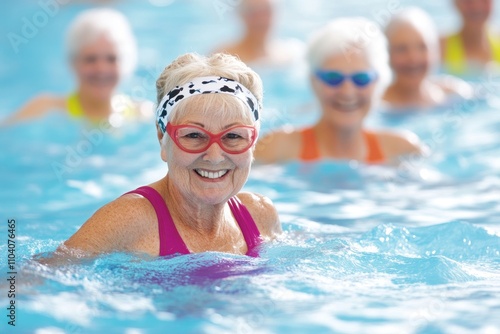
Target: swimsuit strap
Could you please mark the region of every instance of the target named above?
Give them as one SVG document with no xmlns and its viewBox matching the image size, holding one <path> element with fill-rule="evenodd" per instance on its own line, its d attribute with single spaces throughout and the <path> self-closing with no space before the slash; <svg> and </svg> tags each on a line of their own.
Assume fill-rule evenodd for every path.
<svg viewBox="0 0 500 334">
<path fill-rule="evenodd" d="M 309 161 L 318 160 L 320 156 L 318 147 L 313 127 L 309 127 L 301 130 L 302 142 L 302 146 L 300 155 L 299 159 L 303 161 Z"/>
<path fill-rule="evenodd" d="M 385 160 L 380 145 L 377 135 L 373 132 L 367 131 L 368 130 L 363 130 L 363 135 L 364 135 L 368 153 L 366 159 L 366 163 L 380 163 L 384 161 Z"/>
<path fill-rule="evenodd" d="M 181 237 L 176 228 L 167 206 L 161 195 L 153 188 L 148 186 L 144 186 L 125 194 L 129 194 L 133 193 L 141 195 L 149 200 L 149 201 L 155 210 L 157 216 L 158 224 L 160 249 L 158 255 L 163 256 L 170 255 L 178 253 L 183 254 L 189 254 L 190 252 Z"/>
<path fill-rule="evenodd" d="M 256 247 L 260 245 L 261 242 L 260 233 L 256 224 L 248 210 L 240 200 L 238 197 L 235 196 L 229 199 L 228 203 L 232 213 L 236 220 L 241 230 L 247 245 L 247 251 L 246 255 L 255 257 L 259 256 Z"/>
<path fill-rule="evenodd" d="M 319 152 L 313 128 L 306 128 L 301 131 L 302 139 L 302 149 L 300 157 L 301 161 L 311 161 L 319 159 Z M 366 163 L 380 163 L 384 161 L 384 156 L 380 147 L 379 141 L 375 133 L 369 131 L 363 130 L 364 139 L 367 146 L 367 156 L 365 160 Z"/>
<path fill-rule="evenodd" d="M 465 52 L 462 41 L 461 36 L 457 33 L 446 37 L 446 43 L 444 52 L 445 58 L 445 64 L 448 71 L 453 74 L 463 74 L 466 72 L 466 68 L 467 64 Z M 493 61 L 500 63 L 500 42 L 496 36 L 490 32 L 488 34 L 488 38 L 491 51 L 491 56 Z"/>
<path fill-rule="evenodd" d="M 76 118 L 80 118 L 84 116 L 84 113 L 80 103 L 79 98 L 76 92 L 70 95 L 67 100 L 67 106 L 68 114 L 72 117 Z"/>
<path fill-rule="evenodd" d="M 490 33 L 489 36 L 490 47 L 491 47 L 492 58 L 495 62 L 500 63 L 500 42 L 499 38 L 492 33 Z"/>
<path fill-rule="evenodd" d="M 136 108 L 134 103 L 131 98 L 126 95 L 119 94 L 112 97 L 112 105 L 116 113 L 122 116 L 126 119 L 134 119 L 136 116 Z M 67 106 L 68 114 L 72 117 L 77 118 L 81 118 L 85 116 L 84 112 L 79 99 L 78 95 L 79 94 L 75 92 L 68 96 L 67 101 Z"/>
<path fill-rule="evenodd" d="M 450 73 L 457 74 L 463 74 L 466 69 L 466 60 L 465 53 L 460 35 L 457 33 L 447 37 L 445 47 L 444 53 L 445 57 L 445 63 L 447 68 Z"/>
</svg>

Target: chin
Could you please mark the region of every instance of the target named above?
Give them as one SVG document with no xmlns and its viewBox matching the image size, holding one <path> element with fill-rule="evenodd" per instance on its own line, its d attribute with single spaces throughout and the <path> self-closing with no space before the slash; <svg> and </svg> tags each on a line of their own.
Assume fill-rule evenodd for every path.
<svg viewBox="0 0 500 334">
<path fill-rule="evenodd" d="M 230 193 L 220 194 L 216 194 L 212 193 L 210 194 L 205 194 L 200 196 L 198 202 L 201 203 L 208 205 L 215 205 L 224 203 L 229 199 L 231 194 Z"/>
<path fill-rule="evenodd" d="M 353 111 L 349 112 L 352 114 L 347 115 L 343 114 L 345 112 L 339 112 L 337 111 L 332 122 L 338 127 L 342 129 L 344 129 L 359 128 L 363 121 L 367 113 L 366 111 L 362 110 L 355 110 L 357 111 Z"/>
<path fill-rule="evenodd" d="M 113 96 L 114 90 L 115 87 L 113 86 L 111 87 L 92 87 L 92 91 L 95 98 L 100 100 L 109 99 Z"/>
<path fill-rule="evenodd" d="M 417 75 L 419 76 L 413 75 L 409 76 L 407 75 L 404 75 L 400 76 L 400 82 L 407 86 L 419 86 L 425 79 L 425 75 Z"/>
</svg>

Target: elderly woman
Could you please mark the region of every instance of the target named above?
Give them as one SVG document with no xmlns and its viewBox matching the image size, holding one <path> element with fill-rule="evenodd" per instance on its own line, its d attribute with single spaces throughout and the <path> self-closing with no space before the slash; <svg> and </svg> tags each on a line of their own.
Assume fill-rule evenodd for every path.
<svg viewBox="0 0 500 334">
<path fill-rule="evenodd" d="M 441 41 L 441 51 L 442 61 L 445 70 L 449 73 L 466 77 L 480 74 L 486 69 L 488 64 L 493 63 L 500 64 L 500 40 L 498 34 L 492 31 L 489 22 L 493 12 L 493 0 L 453 0 L 454 5 L 461 17 L 462 25 L 458 31 L 447 36 L 442 37 Z"/>
<path fill-rule="evenodd" d="M 237 56 L 243 61 L 254 68 L 264 69 L 262 68 L 273 69 L 287 67 L 298 63 L 303 55 L 303 45 L 299 40 L 293 39 L 277 39 L 271 36 L 276 12 L 277 0 L 240 0 L 237 9 L 239 18 L 243 26 L 243 34 L 240 39 L 229 44 L 217 47 L 216 52 L 223 52 Z"/>
<path fill-rule="evenodd" d="M 389 131 L 376 131 L 364 129 L 363 122 L 369 111 L 379 103 L 381 95 L 390 80 L 390 72 L 385 37 L 373 22 L 363 18 L 344 18 L 333 21 L 320 30 L 309 43 L 308 58 L 312 88 L 320 103 L 321 115 L 317 123 L 309 127 L 292 131 L 277 131 L 269 134 L 259 141 L 255 154 L 259 162 L 270 163 L 298 160 L 303 161 L 315 161 L 326 159 L 356 160 L 367 163 L 384 163 L 393 161 L 406 154 L 419 153 L 420 149 L 416 137 L 412 135 L 405 136 Z"/>
<path fill-rule="evenodd" d="M 432 20 L 427 13 L 416 7 L 410 7 L 400 11 L 392 17 L 385 30 L 389 45 L 390 63 L 393 73 L 393 81 L 384 94 L 383 99 L 391 109 L 403 110 L 420 109 L 444 105 L 461 98 L 472 98 L 472 89 L 465 81 L 449 75 L 431 76 L 431 72 L 437 69 L 439 62 L 439 36 Z"/>
<path fill-rule="evenodd" d="M 76 76 L 78 85 L 75 91 L 67 96 L 54 96 L 50 94 L 43 94 L 34 98 L 25 105 L 16 113 L 5 119 L 2 125 L 6 125 L 41 117 L 52 111 L 63 112 L 74 118 L 97 122 L 108 119 L 112 125 L 117 126 L 128 118 L 144 117 L 142 111 L 146 106 L 134 102 L 125 95 L 117 95 L 115 91 L 121 78 L 131 73 L 135 67 L 137 50 L 135 40 L 127 20 L 121 13 L 111 9 L 91 9 L 81 13 L 73 22 L 67 33 L 67 49 L 72 67 Z"/>
<path fill-rule="evenodd" d="M 137 252 L 157 256 L 215 251 L 239 254 L 256 255 L 261 242 L 272 238 L 282 230 L 275 208 L 270 200 L 260 195 L 240 191 L 247 179 L 253 158 L 254 145 L 258 136 L 260 114 L 262 102 L 262 82 L 256 73 L 233 56 L 217 54 L 207 58 L 192 54 L 186 54 L 178 58 L 163 71 L 156 83 L 158 100 L 157 119 L 158 138 L 161 146 L 161 156 L 168 166 L 168 172 L 165 177 L 147 186 L 141 187 L 122 196 L 98 210 L 78 231 L 61 246 L 56 254 L 79 253 L 90 255 L 108 252 Z"/>
</svg>

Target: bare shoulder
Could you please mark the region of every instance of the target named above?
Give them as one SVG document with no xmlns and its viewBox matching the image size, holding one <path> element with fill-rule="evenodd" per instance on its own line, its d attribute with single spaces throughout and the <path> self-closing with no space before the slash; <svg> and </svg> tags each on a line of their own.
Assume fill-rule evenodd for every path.
<svg viewBox="0 0 500 334">
<path fill-rule="evenodd" d="M 136 244 L 137 239 L 143 235 L 143 230 L 148 225 L 139 222 L 149 221 L 151 216 L 154 215 L 154 210 L 147 199 L 135 194 L 129 194 L 120 197 L 113 201 L 105 205 L 98 210 L 81 226 L 79 230 L 64 243 L 67 248 L 76 249 L 83 251 L 91 255 L 115 251 L 134 251 L 130 246 Z"/>
<path fill-rule="evenodd" d="M 461 97 L 467 99 L 473 98 L 474 91 L 472 86 L 464 80 L 455 76 L 451 75 L 443 74 L 433 78 L 432 81 L 440 87 L 447 94 L 453 94 Z"/>
<path fill-rule="evenodd" d="M 2 126 L 15 124 L 19 122 L 26 121 L 34 119 L 41 117 L 51 111 L 62 111 L 66 109 L 66 99 L 62 97 L 56 96 L 49 94 L 42 94 L 33 98 L 24 104 L 19 110 L 14 113 L 10 115 L 2 122 Z"/>
<path fill-rule="evenodd" d="M 268 239 L 272 239 L 282 232 L 281 225 L 277 211 L 274 205 L 270 199 L 262 195 L 248 192 L 240 192 L 237 196 L 247 208 L 257 225 L 261 234 Z"/>
<path fill-rule="evenodd" d="M 34 109 L 46 111 L 52 110 L 56 110 L 60 111 L 65 110 L 67 105 L 67 101 L 66 97 L 58 96 L 51 94 L 45 93 L 47 94 L 41 94 L 35 97 L 28 102 L 25 106 L 30 106 Z"/>
<path fill-rule="evenodd" d="M 142 100 L 144 101 L 139 101 L 135 103 L 135 109 L 138 116 L 140 120 L 144 121 L 148 121 L 152 119 L 155 113 L 155 105 L 152 101 L 148 100 Z"/>
<path fill-rule="evenodd" d="M 382 130 L 376 132 L 381 148 L 385 156 L 390 160 L 394 160 L 401 156 L 406 155 L 423 155 L 423 147 L 417 135 L 409 131 L 399 132 L 392 131 L 386 130 Z"/>
<path fill-rule="evenodd" d="M 299 159 L 301 144 L 302 146 L 300 133 L 296 130 L 284 128 L 280 130 L 274 131 L 267 134 L 258 140 L 254 153 L 257 163 L 276 163 Z"/>
</svg>

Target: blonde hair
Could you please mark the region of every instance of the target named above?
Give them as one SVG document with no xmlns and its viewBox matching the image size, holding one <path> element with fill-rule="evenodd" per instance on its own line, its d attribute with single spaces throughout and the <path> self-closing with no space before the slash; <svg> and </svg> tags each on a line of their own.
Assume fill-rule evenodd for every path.
<svg viewBox="0 0 500 334">
<path fill-rule="evenodd" d="M 258 74 L 237 58 L 231 55 L 221 53 L 217 53 L 207 57 L 193 53 L 187 53 L 177 58 L 163 70 L 156 82 L 157 96 L 157 103 L 159 104 L 163 97 L 174 88 L 185 84 L 196 77 L 213 76 L 219 76 L 228 78 L 237 81 L 251 91 L 257 100 L 259 105 L 259 110 L 262 111 L 263 89 L 262 81 Z M 248 106 L 239 99 L 226 94 L 203 94 L 188 98 L 182 101 L 175 107 L 175 111 L 169 115 L 168 121 L 176 122 L 188 108 L 195 108 L 203 115 L 208 118 L 212 117 L 225 118 L 229 115 L 237 113 L 244 123 L 256 125 L 257 129 L 260 127 L 260 121 L 253 122 L 253 118 L 248 109 Z M 163 136 L 162 143 L 167 140 L 169 136 Z M 216 106 L 217 111 L 216 115 L 213 111 Z"/>
<path fill-rule="evenodd" d="M 375 92 L 376 96 L 381 96 L 383 92 L 389 84 L 392 76 L 389 64 L 389 59 L 387 47 L 387 41 L 385 36 L 375 22 L 362 17 L 347 17 L 333 20 L 316 32 L 310 40 L 307 52 L 307 60 L 311 71 L 318 69 L 324 62 L 327 58 L 341 54 L 347 58 L 354 54 L 362 53 L 366 58 L 369 64 L 378 73 L 377 87 Z"/>
<path fill-rule="evenodd" d="M 121 13 L 113 9 L 101 8 L 87 10 L 79 14 L 74 20 L 67 31 L 66 40 L 66 45 L 69 56 L 73 58 L 77 56 L 83 47 L 97 40 L 99 37 L 104 36 L 112 42 L 115 46 L 117 53 L 120 72 L 123 75 L 131 74 L 134 70 L 137 62 L 137 51 L 136 42 L 130 26 L 126 17 Z"/>
</svg>

